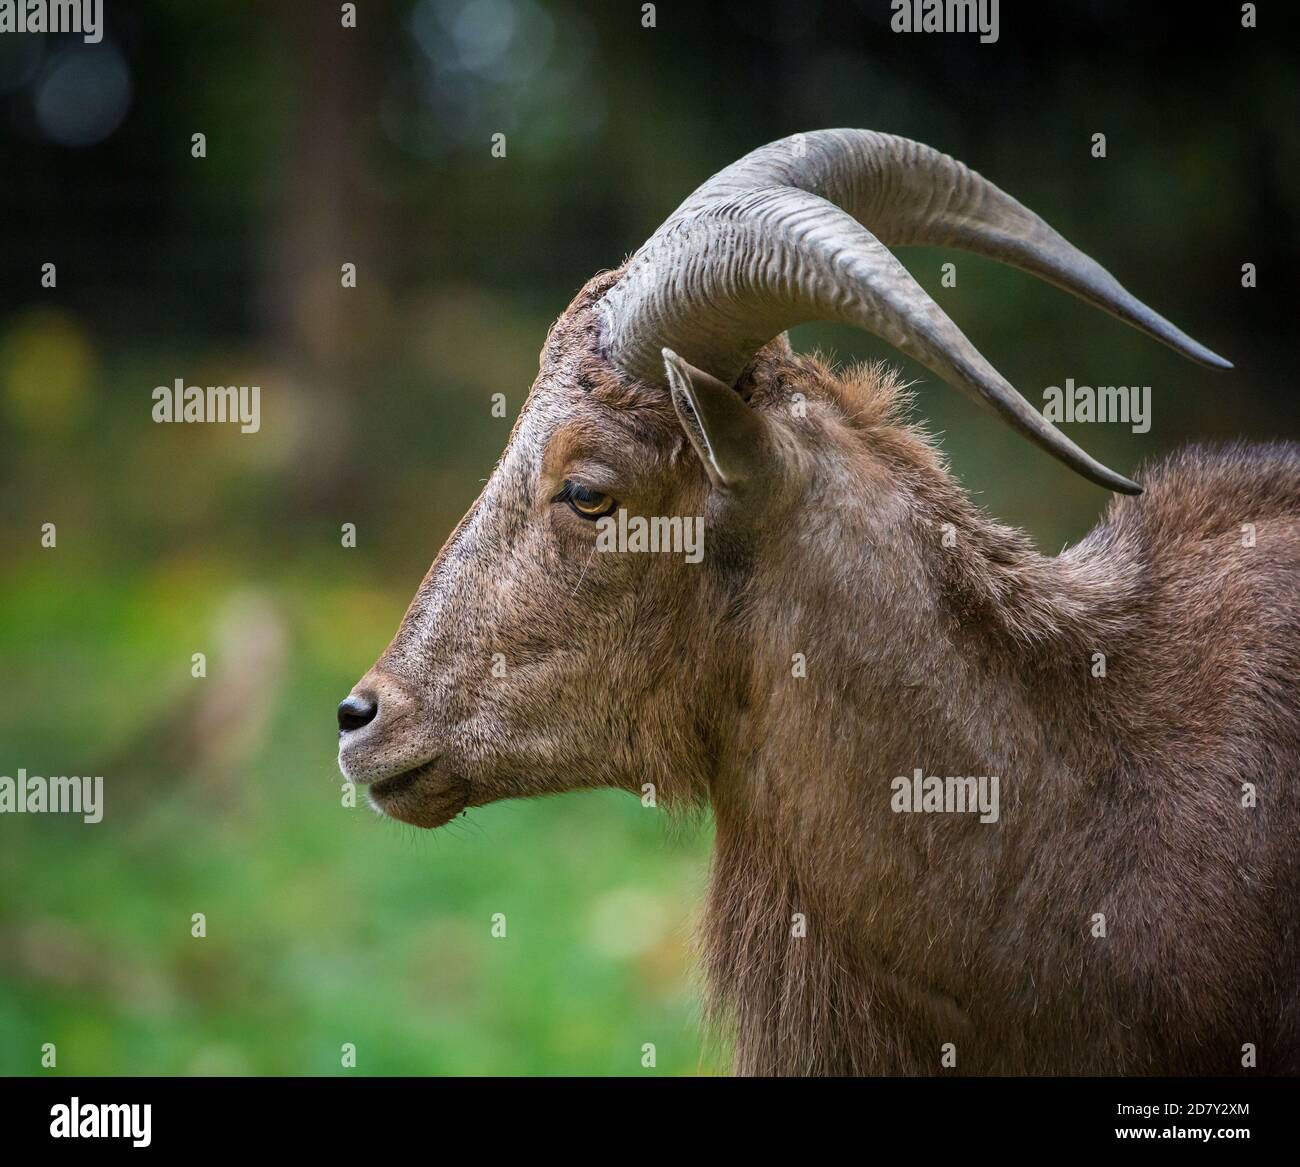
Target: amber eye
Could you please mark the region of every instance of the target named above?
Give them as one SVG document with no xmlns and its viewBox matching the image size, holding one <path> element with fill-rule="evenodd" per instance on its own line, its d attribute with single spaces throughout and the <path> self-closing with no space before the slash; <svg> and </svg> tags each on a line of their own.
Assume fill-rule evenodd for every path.
<svg viewBox="0 0 1300 1167">
<path fill-rule="evenodd" d="M 572 481 L 566 481 L 561 491 L 554 501 L 566 501 L 573 511 L 583 518 L 596 519 L 612 514 L 617 507 L 617 501 L 607 494 L 590 490 Z"/>
</svg>

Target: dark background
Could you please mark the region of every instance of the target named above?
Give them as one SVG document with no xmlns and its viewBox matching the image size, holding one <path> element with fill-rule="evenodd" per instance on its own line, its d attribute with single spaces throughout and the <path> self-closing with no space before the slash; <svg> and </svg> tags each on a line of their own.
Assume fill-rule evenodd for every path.
<svg viewBox="0 0 1300 1167">
<path fill-rule="evenodd" d="M 989 359 L 1036 404 L 1049 383 L 1152 385 L 1153 429 L 1077 424 L 1066 431 L 1121 473 L 1186 441 L 1297 435 L 1291 278 L 1297 268 L 1296 61 L 1281 4 L 1261 4 L 1260 29 L 1242 30 L 1239 4 L 1001 3 L 999 36 L 891 33 L 888 1 L 657 3 L 655 28 L 643 28 L 641 3 L 528 0 L 361 0 L 357 30 L 342 30 L 333 0 L 108 4 L 104 44 L 57 36 L 0 36 L 0 774 L 105 774 L 109 813 L 97 827 L 53 817 L 0 819 L 0 1071 L 38 1073 L 41 1043 L 55 1041 L 69 1073 L 338 1072 L 341 1042 L 360 1045 L 358 1072 L 641 1072 L 641 1045 L 656 1042 L 659 1073 L 716 1069 L 726 1056 L 699 1047 L 687 939 L 707 855 L 708 825 L 674 831 L 616 794 L 486 808 L 450 834 L 417 835 L 340 806 L 332 707 L 384 646 L 425 568 L 495 462 L 531 380 L 546 327 L 589 276 L 622 261 L 701 180 L 755 146 L 792 132 L 847 124 L 916 137 L 962 159 L 1039 213 L 1162 314 L 1237 364 L 1233 372 L 1206 371 L 1052 288 L 973 256 L 915 249 L 902 258 Z M 902 363 L 920 382 L 918 408 L 979 500 L 1053 551 L 1085 533 L 1108 499 L 878 341 L 840 327 L 801 326 L 795 344 Z M 152 424 L 150 392 L 180 376 L 191 384 L 260 384 L 262 431 Z M 488 935 L 495 911 L 512 920 L 508 941 Z M 939 264 L 957 260 L 958 287 L 941 288 Z M 358 264 L 358 288 L 340 288 L 341 263 Z M 58 264 L 58 288 L 40 288 L 42 263 Z M 358 548 L 340 547 L 341 523 L 357 523 Z M 196 911 L 209 915 L 208 939 L 189 936 Z M 39 546 L 44 522 L 57 523 L 58 548 Z M 208 653 L 207 678 L 189 675 L 195 651 Z M 194 132 L 207 134 L 207 159 L 190 156 Z M 1258 288 L 1241 287 L 1245 262 L 1257 264 Z M 1107 158 L 1091 157 L 1092 134 L 1107 135 Z M 490 416 L 495 392 L 506 394 L 509 417 Z M 494 133 L 506 133 L 507 157 L 490 156 Z"/>
</svg>

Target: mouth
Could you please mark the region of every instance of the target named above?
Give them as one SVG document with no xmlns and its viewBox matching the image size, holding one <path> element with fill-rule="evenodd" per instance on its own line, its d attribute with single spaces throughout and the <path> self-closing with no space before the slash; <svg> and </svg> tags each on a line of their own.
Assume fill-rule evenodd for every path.
<svg viewBox="0 0 1300 1167">
<path fill-rule="evenodd" d="M 469 803 L 468 785 L 463 779 L 438 770 L 432 762 L 372 783 L 368 787 L 369 801 L 374 808 L 386 816 L 411 825 L 431 829 L 444 825 L 463 811 Z"/>
</svg>

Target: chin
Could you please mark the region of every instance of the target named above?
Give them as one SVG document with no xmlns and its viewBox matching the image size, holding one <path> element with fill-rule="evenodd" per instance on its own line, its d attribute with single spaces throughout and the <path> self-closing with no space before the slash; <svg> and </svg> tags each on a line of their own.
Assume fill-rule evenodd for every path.
<svg viewBox="0 0 1300 1167">
<path fill-rule="evenodd" d="M 440 827 L 459 815 L 469 804 L 469 785 L 462 779 L 427 766 L 423 766 L 373 783 L 368 788 L 368 798 L 373 808 L 387 817 L 415 826 L 427 829 Z"/>
</svg>

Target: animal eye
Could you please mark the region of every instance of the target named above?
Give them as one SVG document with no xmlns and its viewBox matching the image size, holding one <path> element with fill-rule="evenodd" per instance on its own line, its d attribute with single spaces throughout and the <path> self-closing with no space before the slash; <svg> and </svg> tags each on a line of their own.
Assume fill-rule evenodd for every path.
<svg viewBox="0 0 1300 1167">
<path fill-rule="evenodd" d="M 571 509 L 582 518 L 595 519 L 612 514 L 617 507 L 617 501 L 607 494 L 590 490 L 570 480 L 566 480 L 562 489 L 554 501 L 566 501 Z"/>
</svg>

